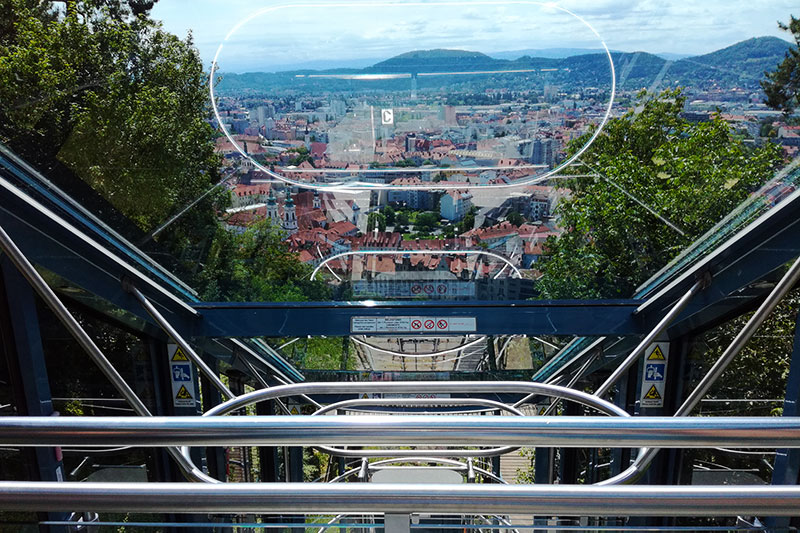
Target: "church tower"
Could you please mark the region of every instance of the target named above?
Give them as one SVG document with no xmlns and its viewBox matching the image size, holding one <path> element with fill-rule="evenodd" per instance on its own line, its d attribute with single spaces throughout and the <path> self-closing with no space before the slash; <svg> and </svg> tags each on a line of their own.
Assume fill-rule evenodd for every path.
<svg viewBox="0 0 800 533">
<path fill-rule="evenodd" d="M 282 225 L 281 222 L 276 199 L 271 189 L 268 199 L 267 198 L 266 214 L 271 223 L 275 227 L 279 227 Z"/>
<path fill-rule="evenodd" d="M 287 198 L 284 204 L 284 213 L 283 228 L 290 236 L 298 231 L 298 226 L 294 202 L 290 194 L 287 194 Z"/>
</svg>

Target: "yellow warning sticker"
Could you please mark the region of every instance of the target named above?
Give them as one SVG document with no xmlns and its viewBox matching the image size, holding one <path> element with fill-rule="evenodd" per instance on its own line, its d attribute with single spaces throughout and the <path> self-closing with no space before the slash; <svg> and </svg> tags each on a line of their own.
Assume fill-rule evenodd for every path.
<svg viewBox="0 0 800 533">
<path fill-rule="evenodd" d="M 662 399 L 662 398 L 659 392 L 656 388 L 655 385 L 651 385 L 651 386 L 647 393 L 644 397 L 645 399 L 654 400 L 658 400 Z"/>
<path fill-rule="evenodd" d="M 655 348 L 647 358 L 649 360 L 664 360 L 666 359 L 663 353 L 658 345 L 657 344 Z"/>
<path fill-rule="evenodd" d="M 367 399 L 370 397 L 366 394 L 368 393 L 363 393 L 361 399 Z"/>
<path fill-rule="evenodd" d="M 188 399 L 192 399 L 192 395 L 191 394 L 184 385 L 181 385 L 181 386 L 176 395 L 176 399 L 180 399 L 184 400 Z"/>
<path fill-rule="evenodd" d="M 299 415 L 299 411 L 298 411 L 297 407 L 292 407 L 290 411 L 291 415 Z"/>
<path fill-rule="evenodd" d="M 175 352 L 172 358 L 171 357 L 171 361 L 189 361 L 189 360 L 181 349 L 182 348 L 178 347 Z"/>
</svg>

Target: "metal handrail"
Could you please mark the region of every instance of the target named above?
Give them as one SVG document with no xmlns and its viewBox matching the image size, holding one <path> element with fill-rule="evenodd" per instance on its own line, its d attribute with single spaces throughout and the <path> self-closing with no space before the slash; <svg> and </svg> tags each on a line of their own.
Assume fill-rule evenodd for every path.
<svg viewBox="0 0 800 533">
<path fill-rule="evenodd" d="M 622 417 L 631 417 L 626 411 L 603 399 L 583 392 L 555 385 L 526 382 L 482 382 L 476 381 L 448 382 L 434 381 L 430 382 L 421 381 L 417 382 L 353 382 L 331 383 L 302 383 L 275 387 L 255 391 L 243 395 L 216 406 L 203 414 L 203 417 L 220 416 L 259 402 L 290 396 L 296 396 L 310 394 L 333 394 L 378 393 L 392 392 L 397 393 L 411 393 L 436 391 L 442 393 L 492 394 L 502 393 L 537 394 L 570 400 L 595 409 L 607 415 Z M 181 450 L 185 457 L 189 458 L 189 447 L 185 446 Z M 309 444 L 320 444 L 318 440 Z"/>
<path fill-rule="evenodd" d="M 358 399 L 341 401 L 327 406 L 314 412 L 310 416 L 318 416 L 337 409 L 356 405 L 395 406 L 472 405 L 491 407 L 495 410 L 507 411 L 513 415 L 520 417 L 525 416 L 521 411 L 506 404 L 496 401 L 477 398 L 437 398 L 433 399 L 423 398 L 378 398 L 374 399 Z M 315 445 L 316 448 L 328 454 L 340 457 L 407 457 L 419 455 L 419 450 L 396 449 L 367 450 L 350 450 L 320 445 Z M 425 450 L 426 454 L 433 457 L 449 457 L 453 456 L 466 457 L 489 457 L 498 456 L 518 450 L 518 447 L 506 446 L 493 448 L 473 450 L 461 448 L 452 448 L 437 450 Z"/>
<path fill-rule="evenodd" d="M 701 448 L 718 446 L 760 449 L 785 448 L 800 448 L 800 417 L 635 417 L 573 416 L 557 417 L 529 416 L 418 416 L 369 415 L 356 417 L 330 416 L 138 417 L 0 417 L 0 445 L 28 446 L 81 445 L 131 445 L 151 447 L 179 445 L 307 446 L 322 443 L 338 445 L 370 446 L 383 445 L 453 445 L 475 446 L 498 445 L 580 447 L 632 447 L 651 446 Z"/>
<path fill-rule="evenodd" d="M 467 472 L 478 473 L 487 477 L 500 484 L 508 484 L 502 477 L 482 468 L 474 466 L 470 466 L 471 462 L 464 462 L 455 460 L 436 457 L 408 457 L 388 459 L 367 463 L 367 470 L 372 470 L 376 467 L 400 462 L 435 463 L 453 467 L 454 470 L 466 470 Z M 329 481 L 329 483 L 335 483 L 359 473 L 362 467 L 356 467 L 348 470 Z"/>
<path fill-rule="evenodd" d="M 227 484 L 155 483 L 35 482 L 0 482 L 0 509 L 11 511 L 69 511 L 75 507 L 88 508 L 95 512 L 234 513 L 298 513 L 424 513 L 470 515 L 476 514 L 570 516 L 730 516 L 744 515 L 800 516 L 800 486 L 665 486 L 490 485 L 477 484 L 447 485 L 340 483 L 233 483 Z"/>
<path fill-rule="evenodd" d="M 216 406 L 203 414 L 204 417 L 224 415 L 247 406 L 271 399 L 308 394 L 324 395 L 329 394 L 382 393 L 417 393 L 421 392 L 462 393 L 474 395 L 487 394 L 528 394 L 533 393 L 545 396 L 558 397 L 576 402 L 612 416 L 631 417 L 626 411 L 607 401 L 584 392 L 555 385 L 528 382 L 498 381 L 424 381 L 391 382 L 380 382 L 302 383 L 275 387 L 255 391 L 242 395 Z"/>
</svg>

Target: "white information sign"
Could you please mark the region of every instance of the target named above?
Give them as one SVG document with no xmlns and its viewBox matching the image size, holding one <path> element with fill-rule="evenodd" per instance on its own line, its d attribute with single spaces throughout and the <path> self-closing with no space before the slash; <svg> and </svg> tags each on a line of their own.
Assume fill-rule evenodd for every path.
<svg viewBox="0 0 800 533">
<path fill-rule="evenodd" d="M 669 343 L 664 342 L 651 344 L 645 352 L 645 358 L 642 373 L 642 383 L 640 393 L 640 406 L 645 408 L 658 407 L 663 407 L 664 401 L 667 368 L 669 353 Z"/>
<path fill-rule="evenodd" d="M 351 317 L 351 333 L 466 333 L 475 332 L 477 328 L 477 322 L 475 317 L 432 317 L 410 316 L 399 316 L 395 317 Z"/>
<path fill-rule="evenodd" d="M 173 407 L 195 407 L 197 395 L 196 396 L 194 381 L 192 378 L 192 364 L 181 348 L 174 344 L 168 344 L 168 352 L 173 402 Z"/>
</svg>

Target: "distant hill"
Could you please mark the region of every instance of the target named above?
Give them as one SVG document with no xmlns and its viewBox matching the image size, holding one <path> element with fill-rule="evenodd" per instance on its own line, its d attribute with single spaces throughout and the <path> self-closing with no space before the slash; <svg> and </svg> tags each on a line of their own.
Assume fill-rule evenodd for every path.
<svg viewBox="0 0 800 533">
<path fill-rule="evenodd" d="M 524 55 L 511 59 L 493 57 L 476 51 L 442 49 L 410 51 L 376 63 L 369 67 L 319 70 L 299 70 L 275 73 L 223 74 L 224 81 L 217 90 L 221 94 L 245 91 L 252 92 L 285 89 L 316 91 L 361 89 L 351 80 L 308 78 L 309 74 L 331 74 L 471 72 L 515 70 L 534 70 L 528 77 L 530 83 L 549 83 L 576 87 L 605 86 L 609 78 L 608 62 L 605 53 L 596 52 L 565 57 L 544 57 L 527 55 L 525 50 L 508 53 L 510 57 L 520 52 Z M 761 37 L 747 40 L 708 54 L 675 60 L 670 60 L 645 52 L 612 52 L 619 88 L 630 90 L 643 88 L 655 91 L 663 87 L 679 85 L 700 89 L 741 87 L 753 91 L 760 90 L 759 82 L 765 71 L 774 69 L 793 44 L 775 37 Z M 447 86 L 475 89 L 503 80 L 504 86 L 514 86 L 513 74 L 499 74 L 448 77 Z M 370 88 L 388 90 L 407 90 L 408 80 L 370 81 Z M 419 89 L 442 87 L 442 76 L 419 77 Z"/>
<path fill-rule="evenodd" d="M 490 53 L 489 55 L 496 59 L 515 60 L 523 56 L 554 59 L 561 59 L 574 56 L 600 53 L 605 52 L 601 49 L 597 48 L 592 49 L 586 48 L 548 48 L 544 49 L 529 49 L 510 51 L 505 51 Z"/>
<path fill-rule="evenodd" d="M 372 66 L 372 71 L 384 73 L 393 72 L 438 72 L 460 70 L 488 70 L 502 68 L 502 65 L 508 64 L 508 60 L 499 60 L 479 52 L 445 49 L 435 49 L 431 50 L 421 50 L 408 52 L 377 63 Z"/>
<path fill-rule="evenodd" d="M 747 40 L 708 54 L 686 58 L 676 62 L 670 69 L 668 75 L 669 80 L 680 85 L 688 84 L 699 86 L 715 83 L 722 85 L 738 84 L 757 87 L 765 71 L 773 70 L 793 45 L 777 37 L 760 37 Z"/>
</svg>

